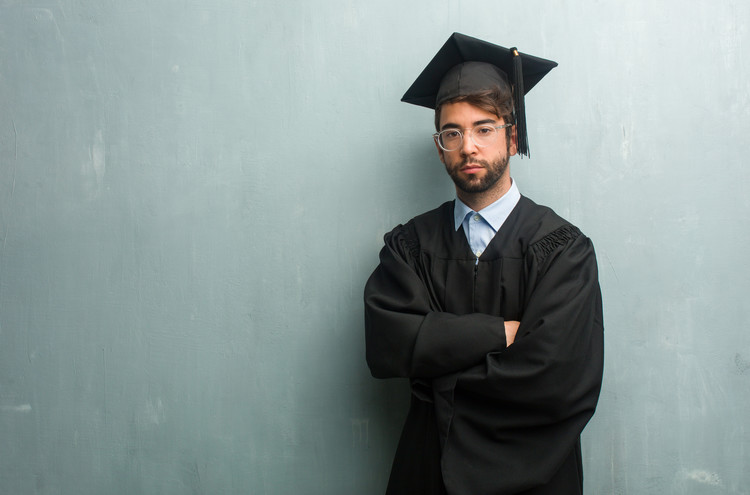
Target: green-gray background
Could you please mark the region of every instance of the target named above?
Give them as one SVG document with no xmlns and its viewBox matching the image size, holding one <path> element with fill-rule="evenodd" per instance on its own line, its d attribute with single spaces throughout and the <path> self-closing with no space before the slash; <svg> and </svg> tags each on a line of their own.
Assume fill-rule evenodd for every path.
<svg viewBox="0 0 750 495">
<path fill-rule="evenodd" d="M 387 229 L 452 197 L 452 187 L 435 155 L 430 111 L 398 102 L 401 94 L 452 32 L 461 32 L 552 59 L 561 64 L 527 98 L 532 158 L 510 162 L 521 191 L 578 224 L 597 245 L 606 316 L 606 376 L 599 409 L 583 438 L 588 494 L 750 494 L 750 339 L 748 335 L 750 135 L 750 5 L 743 1 L 449 1 L 45 0 L 0 0 L 0 494 L 142 494 L 374 495 L 382 493 L 409 396 L 405 382 L 372 380 L 364 362 L 361 292 Z"/>
</svg>

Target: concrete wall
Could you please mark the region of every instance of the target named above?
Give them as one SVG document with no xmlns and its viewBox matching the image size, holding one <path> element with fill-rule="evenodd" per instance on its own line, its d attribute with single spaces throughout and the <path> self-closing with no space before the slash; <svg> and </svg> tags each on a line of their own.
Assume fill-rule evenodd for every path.
<svg viewBox="0 0 750 495">
<path fill-rule="evenodd" d="M 0 0 L 0 494 L 382 494 L 409 396 L 405 382 L 372 380 L 364 363 L 361 293 L 387 229 L 452 197 L 452 187 L 435 155 L 430 111 L 399 103 L 400 95 L 454 30 L 555 60 L 560 64 L 527 98 L 532 158 L 510 162 L 521 192 L 556 209 L 594 239 L 599 257 L 607 333 L 605 382 L 599 409 L 583 439 L 588 494 L 750 494 L 750 350 L 748 292 L 750 109 L 750 5 L 727 0 L 597 2 L 353 1 L 127 0 Z"/>
</svg>

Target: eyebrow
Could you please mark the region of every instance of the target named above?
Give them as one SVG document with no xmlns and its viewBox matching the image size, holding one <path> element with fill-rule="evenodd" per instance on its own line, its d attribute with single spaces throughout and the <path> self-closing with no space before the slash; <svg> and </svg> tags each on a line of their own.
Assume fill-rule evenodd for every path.
<svg viewBox="0 0 750 495">
<path fill-rule="evenodd" d="M 483 119 L 485 120 L 475 121 L 472 125 L 473 128 L 479 125 L 490 124 L 494 124 L 498 121 L 494 119 Z M 450 129 L 461 129 L 461 127 L 454 123 L 447 123 L 441 127 L 441 130 Z"/>
</svg>

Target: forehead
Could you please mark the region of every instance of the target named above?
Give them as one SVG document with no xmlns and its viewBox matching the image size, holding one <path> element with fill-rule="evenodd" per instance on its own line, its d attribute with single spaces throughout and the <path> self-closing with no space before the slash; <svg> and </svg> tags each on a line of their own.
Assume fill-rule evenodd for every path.
<svg viewBox="0 0 750 495">
<path fill-rule="evenodd" d="M 447 125 L 451 126 L 466 127 L 471 127 L 479 123 L 484 123 L 491 122 L 502 123 L 502 119 L 493 113 L 489 112 L 467 102 L 456 102 L 444 104 L 441 108 L 439 128 L 442 128 Z"/>
</svg>

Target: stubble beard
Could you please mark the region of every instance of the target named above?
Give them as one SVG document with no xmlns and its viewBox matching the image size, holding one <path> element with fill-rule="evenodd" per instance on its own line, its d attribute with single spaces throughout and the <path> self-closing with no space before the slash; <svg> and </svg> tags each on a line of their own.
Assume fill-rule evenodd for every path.
<svg viewBox="0 0 750 495">
<path fill-rule="evenodd" d="M 481 160 L 466 158 L 453 167 L 446 167 L 449 175 L 458 189 L 466 193 L 484 193 L 493 187 L 503 176 L 507 170 L 509 162 L 509 154 L 506 154 L 492 162 Z M 460 177 L 459 170 L 469 163 L 475 163 L 483 166 L 486 172 L 481 179 Z"/>
</svg>

